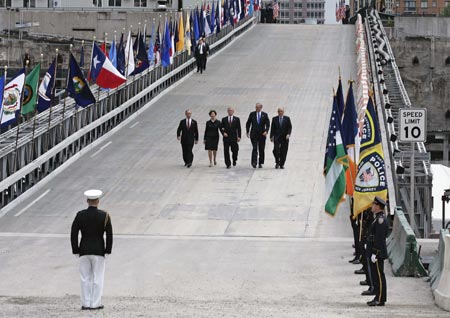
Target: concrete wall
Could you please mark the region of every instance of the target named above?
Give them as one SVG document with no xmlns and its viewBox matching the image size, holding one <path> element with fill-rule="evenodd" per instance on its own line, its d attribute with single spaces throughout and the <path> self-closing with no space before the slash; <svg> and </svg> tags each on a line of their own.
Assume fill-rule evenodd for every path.
<svg viewBox="0 0 450 318">
<path fill-rule="evenodd" d="M 446 37 L 450 37 L 450 17 L 395 17 L 394 37 L 398 40 L 404 39 L 409 36 L 425 36 Z"/>
</svg>

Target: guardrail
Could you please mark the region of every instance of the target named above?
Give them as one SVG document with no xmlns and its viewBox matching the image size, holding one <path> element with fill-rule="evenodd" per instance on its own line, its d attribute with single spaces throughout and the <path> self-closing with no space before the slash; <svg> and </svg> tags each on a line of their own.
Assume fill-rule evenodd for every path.
<svg viewBox="0 0 450 318">
<path fill-rule="evenodd" d="M 395 211 L 394 223 L 391 234 L 387 240 L 387 247 L 389 259 L 392 265 L 392 269 L 395 276 L 427 276 L 426 270 L 420 260 L 418 254 L 417 241 L 415 235 L 404 214 L 401 207 L 397 207 Z"/>
<path fill-rule="evenodd" d="M 129 80 L 118 89 L 98 92 L 98 88 L 94 88 L 94 93 L 100 97 L 97 103 L 83 109 L 75 109 L 73 101 L 66 99 L 66 105 L 60 104 L 38 115 L 36 119 L 36 128 L 33 135 L 33 122 L 27 122 L 20 126 L 17 150 L 15 144 L 16 136 L 15 129 L 8 131 L 0 136 L 0 205 L 1 209 L 17 198 L 91 143 L 113 129 L 119 124 L 141 108 L 164 90 L 191 72 L 195 66 L 195 61 L 186 51 L 174 58 L 174 64 L 167 68 L 158 66 Z M 209 37 L 210 44 L 210 54 L 213 54 L 231 42 L 234 37 L 246 31 L 256 20 L 252 17 L 248 17 L 233 28 L 229 26 L 216 35 Z"/>
<path fill-rule="evenodd" d="M 429 267 L 429 273 L 431 288 L 434 291 L 437 287 L 439 283 L 441 276 L 444 263 L 445 247 L 445 242 L 444 240 L 445 236 L 449 234 L 449 233 L 448 229 L 442 229 L 440 232 L 440 236 L 438 248 L 438 253 L 430 264 Z"/>
<path fill-rule="evenodd" d="M 433 292 L 435 299 L 436 304 L 441 308 L 447 311 L 450 311 L 450 235 L 446 234 L 441 239 L 444 251 L 442 262 L 442 270 L 437 286 Z"/>
<path fill-rule="evenodd" d="M 432 224 L 431 214 L 432 210 L 432 174 L 430 168 L 430 159 L 423 142 L 414 143 L 415 151 L 415 164 L 412 168 L 411 157 L 411 144 L 398 142 L 399 130 L 399 109 L 412 106 L 405 88 L 391 47 L 385 31 L 377 12 L 372 10 L 368 15 L 365 23 L 367 40 L 369 49 L 370 62 L 372 70 L 372 81 L 374 85 L 374 92 L 378 113 L 383 131 L 383 148 L 389 150 L 389 159 L 394 164 L 387 167 L 392 174 L 395 185 L 395 195 L 397 199 L 397 204 L 401 204 L 409 216 L 411 208 L 410 197 L 411 171 L 414 170 L 415 189 L 414 196 L 415 207 L 413 213 L 416 225 L 413 230 L 417 236 L 427 237 L 431 234 Z M 391 200 L 392 191 L 389 195 Z"/>
</svg>

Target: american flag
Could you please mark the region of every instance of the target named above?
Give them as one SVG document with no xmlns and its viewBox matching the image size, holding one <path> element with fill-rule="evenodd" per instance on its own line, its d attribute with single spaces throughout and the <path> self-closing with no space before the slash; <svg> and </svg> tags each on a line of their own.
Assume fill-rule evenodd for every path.
<svg viewBox="0 0 450 318">
<path fill-rule="evenodd" d="M 345 18 L 345 14 L 346 10 L 345 0 L 339 0 L 338 4 L 337 2 L 336 5 L 336 21 L 338 22 Z"/>
<path fill-rule="evenodd" d="M 273 11 L 273 16 L 274 18 L 278 18 L 279 14 L 279 7 L 278 2 L 274 1 L 272 5 Z"/>
<path fill-rule="evenodd" d="M 160 43 L 161 45 L 160 38 L 160 22 L 158 25 L 158 29 L 157 29 L 155 41 L 154 46 L 155 64 L 155 65 L 159 63 L 161 59 L 161 50 Z"/>
</svg>

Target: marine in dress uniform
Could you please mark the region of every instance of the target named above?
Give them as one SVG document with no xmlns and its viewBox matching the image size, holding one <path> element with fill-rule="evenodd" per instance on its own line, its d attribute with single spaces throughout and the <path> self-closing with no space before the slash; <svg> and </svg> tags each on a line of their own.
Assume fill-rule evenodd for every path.
<svg viewBox="0 0 450 318">
<path fill-rule="evenodd" d="M 183 157 L 184 162 L 186 167 L 189 168 L 192 166 L 193 158 L 194 158 L 193 151 L 193 146 L 198 143 L 199 134 L 198 131 L 198 126 L 196 121 L 191 118 L 192 113 L 191 110 L 186 110 L 185 113 L 186 118 L 181 120 L 178 127 L 177 132 L 177 140 L 181 141 Z"/>
<path fill-rule="evenodd" d="M 271 126 L 270 137 L 271 140 L 274 144 L 273 153 L 275 160 L 276 165 L 275 166 L 276 170 L 277 168 L 284 169 L 289 144 L 289 140 L 292 130 L 292 125 L 289 117 L 284 115 L 284 108 L 279 107 L 277 111 L 278 112 L 278 116 L 273 117 Z"/>
<path fill-rule="evenodd" d="M 79 257 L 80 263 L 81 295 L 82 309 L 102 309 L 103 307 L 101 300 L 103 289 L 105 266 L 105 255 L 111 254 L 113 238 L 111 219 L 108 213 L 98 209 L 99 200 L 102 195 L 102 191 L 98 190 L 88 190 L 84 194 L 87 198 L 88 208 L 77 213 L 72 225 L 71 232 L 71 237 L 72 253 Z M 78 239 L 79 232 L 81 232 L 81 239 L 79 243 Z M 106 231 L 106 244 L 105 246 L 104 234 Z"/>
<path fill-rule="evenodd" d="M 370 235 L 368 248 L 371 253 L 371 262 L 370 267 L 373 280 L 375 298 L 367 303 L 370 306 L 384 306 L 387 298 L 387 291 L 386 280 L 384 270 L 384 260 L 388 257 L 387 252 L 386 239 L 388 231 L 388 221 L 386 216 L 384 210 L 386 204 L 384 200 L 376 196 L 372 205 L 372 211 L 374 215 L 374 219 L 370 227 Z"/>
<path fill-rule="evenodd" d="M 266 137 L 269 132 L 270 126 L 270 121 L 268 117 L 267 113 L 262 111 L 263 104 L 257 103 L 255 107 L 256 111 L 251 112 L 246 123 L 246 131 L 247 135 L 251 140 L 253 149 L 252 150 L 252 154 L 251 163 L 254 169 L 256 167 L 258 162 L 261 169 L 265 160 L 265 149 Z M 257 159 L 259 154 L 259 160 Z"/>
</svg>

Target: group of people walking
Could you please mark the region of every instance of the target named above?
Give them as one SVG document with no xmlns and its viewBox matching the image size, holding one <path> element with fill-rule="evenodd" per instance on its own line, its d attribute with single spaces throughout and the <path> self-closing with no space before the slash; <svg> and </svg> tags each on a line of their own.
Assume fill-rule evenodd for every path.
<svg viewBox="0 0 450 318">
<path fill-rule="evenodd" d="M 382 198 L 375 197 L 371 207 L 362 213 L 361 217 L 355 218 L 351 215 L 351 220 L 354 233 L 355 258 L 349 261 L 351 264 L 361 264 L 363 268 L 355 270 L 355 274 L 360 274 L 365 275 L 365 279 L 360 281 L 360 285 L 366 286 L 369 288 L 361 293 L 364 296 L 374 296 L 373 300 L 366 302 L 370 306 L 384 306 L 387 299 L 387 291 L 386 280 L 384 272 L 384 260 L 388 258 L 386 240 L 388 229 L 388 220 L 384 211 L 386 203 Z"/>
<path fill-rule="evenodd" d="M 274 144 L 273 153 L 275 160 L 275 168 L 284 169 L 289 143 L 290 136 L 292 131 L 292 125 L 289 117 L 284 115 L 284 108 L 278 108 L 278 115 L 272 118 L 272 125 L 267 113 L 262 111 L 263 105 L 256 102 L 255 111 L 251 112 L 245 125 L 247 138 L 250 138 L 252 145 L 252 151 L 251 164 L 253 168 L 263 168 L 265 161 L 265 147 L 267 135 Z M 242 130 L 241 125 L 240 118 L 234 115 L 235 111 L 233 107 L 228 107 L 227 112 L 227 116 L 222 118 L 221 120 L 217 119 L 217 113 L 214 109 L 209 112 L 210 119 L 206 122 L 203 140 L 205 148 L 208 152 L 210 167 L 217 165 L 217 153 L 220 134 L 223 137 L 224 159 L 226 167 L 230 169 L 232 165 L 236 166 L 238 160 L 239 144 Z M 181 143 L 184 163 L 189 169 L 192 165 L 194 156 L 192 151 L 194 144 L 198 143 L 199 139 L 198 124 L 192 117 L 192 110 L 185 110 L 185 118 L 180 121 L 177 131 L 177 138 Z"/>
</svg>

